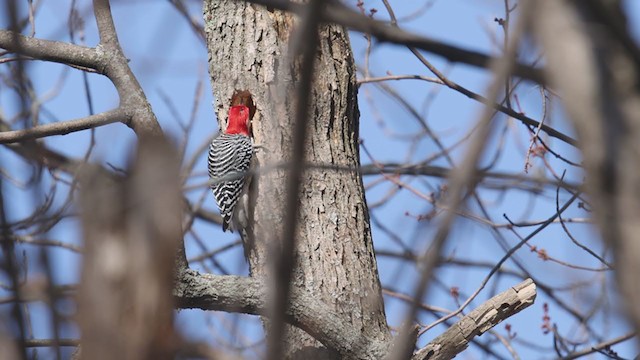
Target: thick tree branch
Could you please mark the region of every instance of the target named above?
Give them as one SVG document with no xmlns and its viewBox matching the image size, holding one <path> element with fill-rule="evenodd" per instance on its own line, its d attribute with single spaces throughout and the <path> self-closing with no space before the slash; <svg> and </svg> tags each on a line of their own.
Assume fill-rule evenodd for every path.
<svg viewBox="0 0 640 360">
<path fill-rule="evenodd" d="M 193 308 L 268 316 L 268 291 L 263 281 L 249 277 L 202 274 L 190 269 L 182 269 L 178 275 L 174 294 L 179 308 Z M 292 287 L 285 319 L 291 324 L 304 330 L 326 346 L 337 351 L 344 357 L 362 359 L 380 359 L 389 353 L 392 343 L 356 336 L 359 332 L 353 329 L 348 319 L 332 311 L 321 301 L 304 291 Z M 490 299 L 475 309 L 414 355 L 412 359 L 444 359 L 451 358 L 465 349 L 473 338 L 482 334 L 505 319 L 532 305 L 536 296 L 536 286 L 530 278 Z"/>
<path fill-rule="evenodd" d="M 536 286 L 530 278 L 521 283 L 491 298 L 462 318 L 442 334 L 434 339 L 425 347 L 415 353 L 411 360 L 430 360 L 451 359 L 468 347 L 470 341 L 475 337 L 481 335 L 504 320 L 514 315 L 533 304 L 536 296 Z"/>
<path fill-rule="evenodd" d="M 100 66 L 102 59 L 101 55 L 95 49 L 63 42 L 45 40 L 24 36 L 8 30 L 0 30 L 0 48 L 25 56 L 40 60 L 72 65 L 94 69 L 99 72 L 101 72 Z"/>
<path fill-rule="evenodd" d="M 265 316 L 269 315 L 268 292 L 265 282 L 259 279 L 237 276 L 225 276 L 205 274 L 201 274 L 193 270 L 183 269 L 179 275 L 174 293 L 179 308 L 193 308 L 260 315 Z M 382 359 L 387 352 L 389 344 L 358 336 L 360 332 L 353 328 L 348 319 L 332 311 L 322 302 L 310 294 L 296 288 L 292 286 L 285 320 L 295 326 L 301 328 L 328 347 L 336 350 L 343 356 L 348 358 L 369 359 Z"/>
<path fill-rule="evenodd" d="M 121 108 L 116 109 L 82 118 L 66 121 L 41 125 L 34 128 L 0 132 L 0 144 L 14 143 L 29 140 L 55 135 L 65 135 L 70 133 L 98 127 L 117 122 L 127 122 L 131 117 L 124 112 Z"/>
<path fill-rule="evenodd" d="M 94 0 L 94 12 L 100 36 L 100 43 L 106 54 L 104 73 L 113 83 L 118 93 L 121 106 L 132 115 L 131 120 L 128 124 L 139 137 L 159 137 L 163 135 L 162 130 L 140 85 L 128 64 L 129 60 L 125 56 L 119 43 L 108 0 Z"/>
<path fill-rule="evenodd" d="M 113 21 L 109 0 L 94 0 L 93 3 L 94 11 L 100 39 L 100 44 L 107 47 L 120 50 L 120 47 L 115 25 Z"/>
<path fill-rule="evenodd" d="M 495 58 L 485 54 L 460 48 L 422 36 L 416 35 L 398 28 L 391 27 L 383 21 L 374 20 L 351 9 L 337 1 L 326 2 L 326 7 L 322 15 L 322 21 L 343 25 L 351 29 L 375 36 L 379 41 L 407 45 L 441 56 L 452 62 L 457 62 L 488 69 Z M 304 13 L 306 5 L 292 2 L 287 0 L 245 0 L 252 3 L 258 4 L 281 10 L 293 12 L 300 15 Z M 542 84 L 545 82 L 541 70 L 521 63 L 514 63 L 512 70 L 514 75 Z"/>
<path fill-rule="evenodd" d="M 128 60 L 121 49 L 111 14 L 110 6 L 108 0 L 94 0 L 94 10 L 100 36 L 100 50 L 60 42 L 43 40 L 26 37 L 10 31 L 0 30 L 0 47 L 32 58 L 79 66 L 93 69 L 107 76 L 113 83 L 119 95 L 121 111 L 129 115 L 118 120 L 102 118 L 98 115 L 89 121 L 94 121 L 107 123 L 122 120 L 127 120 L 126 124 L 132 128 L 138 136 L 150 136 L 157 137 L 162 136 L 162 131 L 141 87 L 128 64 Z M 32 132 L 39 135 L 32 136 L 21 132 L 3 135 L 7 137 L 15 137 L 23 139 L 35 138 L 64 132 L 63 127 L 69 126 L 76 131 L 92 127 L 87 125 L 88 118 L 83 121 L 66 122 L 65 125 L 51 125 Z"/>
</svg>

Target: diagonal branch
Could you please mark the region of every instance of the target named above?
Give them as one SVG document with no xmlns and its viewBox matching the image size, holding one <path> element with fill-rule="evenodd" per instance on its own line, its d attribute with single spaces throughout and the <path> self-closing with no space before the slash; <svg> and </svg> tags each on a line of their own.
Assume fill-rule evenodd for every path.
<svg viewBox="0 0 640 360">
<path fill-rule="evenodd" d="M 472 91 L 465 87 L 445 77 L 438 71 L 436 75 L 442 78 L 433 78 L 416 75 L 402 75 L 360 79 L 357 83 L 361 84 L 370 83 L 377 83 L 392 80 L 401 80 L 408 79 L 425 81 L 446 86 L 455 91 L 469 98 L 479 102 L 518 120 L 529 127 L 539 128 L 550 136 L 558 139 L 573 146 L 578 146 L 577 140 L 553 128 L 509 107 L 505 106 L 498 102 L 492 101 L 481 95 Z M 426 59 L 421 53 L 414 49 L 410 48 L 419 61 L 429 68 L 430 71 L 435 72 L 437 71 Z"/>
<path fill-rule="evenodd" d="M 456 47 L 439 41 L 415 34 L 390 26 L 382 21 L 374 20 L 351 9 L 337 1 L 327 2 L 322 15 L 322 21 L 344 25 L 351 29 L 375 36 L 379 41 L 407 45 L 441 56 L 452 62 L 457 62 L 488 69 L 495 58 L 486 54 Z M 306 5 L 285 0 L 245 0 L 252 3 L 258 4 L 281 10 L 293 12 L 300 15 L 304 13 Z M 520 63 L 515 63 L 512 67 L 513 74 L 540 84 L 545 84 L 543 75 L 540 69 Z"/>
<path fill-rule="evenodd" d="M 14 143 L 29 140 L 55 135 L 65 135 L 70 133 L 98 127 L 117 122 L 127 122 L 132 117 L 128 115 L 120 108 L 109 111 L 77 119 L 66 121 L 53 123 L 42 125 L 27 129 L 0 132 L 0 144 Z"/>
<path fill-rule="evenodd" d="M 128 64 L 129 60 L 125 56 L 118 40 L 117 34 L 113 20 L 109 0 L 93 0 L 94 12 L 100 36 L 100 43 L 108 57 L 109 61 L 105 63 L 104 73 L 113 83 L 118 93 L 121 107 L 131 111 L 132 116 L 127 125 L 132 128 L 138 137 L 159 137 L 163 135 L 162 130 L 141 86 Z"/>
<path fill-rule="evenodd" d="M 125 120 L 123 122 L 134 130 L 138 136 L 162 137 L 162 130 L 140 85 L 128 64 L 128 60 L 124 54 L 119 43 L 108 0 L 94 0 L 94 12 L 100 36 L 100 44 L 96 49 L 61 42 L 44 40 L 27 37 L 7 30 L 0 30 L 0 48 L 40 60 L 44 60 L 94 69 L 110 79 L 118 92 L 120 103 L 119 110 L 59 124 L 46 125 L 37 129 L 22 130 L 12 133 L 3 135 L 4 143 L 13 142 L 21 140 L 8 140 L 14 138 L 22 140 L 41 137 L 60 133 L 64 134 L 67 127 L 71 131 L 77 131 L 108 123 Z M 129 115 L 116 116 L 118 112 Z"/>
<path fill-rule="evenodd" d="M 528 307 L 533 304 L 536 296 L 536 286 L 531 279 L 527 279 L 521 283 L 491 298 L 462 318 L 442 334 L 437 337 L 426 346 L 415 353 L 412 359 L 417 360 L 430 359 L 428 360 L 450 359 L 466 349 L 473 338 L 486 332 L 504 320 Z"/>
<path fill-rule="evenodd" d="M 93 69 L 100 72 L 100 65 L 103 59 L 96 49 L 63 42 L 45 40 L 24 36 L 12 31 L 6 30 L 0 30 L 0 48 L 16 53 L 36 59 L 78 66 Z"/>
</svg>

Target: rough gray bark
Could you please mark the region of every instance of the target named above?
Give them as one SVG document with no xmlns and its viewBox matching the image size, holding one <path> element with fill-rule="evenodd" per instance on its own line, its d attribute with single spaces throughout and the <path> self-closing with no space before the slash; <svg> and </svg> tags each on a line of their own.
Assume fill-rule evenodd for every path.
<svg viewBox="0 0 640 360">
<path fill-rule="evenodd" d="M 437 337 L 426 346 L 415 353 L 411 359 L 415 360 L 440 360 L 451 359 L 466 349 L 474 338 L 481 335 L 509 317 L 532 305 L 536 296 L 536 286 L 531 279 L 527 279 L 521 283 L 495 296 L 476 308 L 453 325 L 442 334 Z"/>
<path fill-rule="evenodd" d="M 300 195 L 299 224 L 297 231 L 297 267 L 294 274 L 292 288 L 309 292 L 339 314 L 346 316 L 363 335 L 370 339 L 388 340 L 390 336 L 386 322 L 369 225 L 368 213 L 361 178 L 356 172 L 321 170 L 307 170 Z M 216 110 L 223 128 L 231 96 L 235 90 L 250 90 L 258 110 L 252 124 L 256 143 L 267 148 L 256 156 L 260 166 L 280 164 L 290 156 L 291 133 L 295 95 L 296 65 L 287 56 L 289 37 L 295 27 L 292 15 L 237 1 L 205 1 L 204 14 L 212 85 L 216 99 Z M 339 25 L 323 25 L 320 29 L 320 45 L 317 53 L 315 79 L 312 91 L 308 123 L 308 144 L 305 155 L 307 163 L 328 164 L 357 168 L 359 164 L 358 139 L 358 115 L 354 63 L 346 31 Z M 263 277 L 267 275 L 269 254 L 279 241 L 276 234 L 280 234 L 286 212 L 283 202 L 286 193 L 285 170 L 270 170 L 253 181 L 251 215 L 254 222 L 249 232 L 248 253 L 252 276 Z M 317 341 L 295 328 L 290 328 L 287 341 L 289 355 L 309 357 L 321 353 L 323 348 Z"/>
<path fill-rule="evenodd" d="M 354 327 L 346 316 L 340 315 L 326 309 L 326 304 L 304 290 L 300 290 L 293 288 L 291 294 L 291 305 L 286 313 L 288 322 L 306 331 L 327 346 L 336 350 L 344 359 L 389 359 L 390 353 L 395 344 L 392 338 L 385 341 L 364 337 L 358 328 Z M 174 292 L 179 307 L 263 315 L 268 313 L 267 287 L 260 279 L 225 275 L 200 274 L 195 271 L 184 269 Z M 493 297 L 467 314 L 427 345 L 411 356 L 412 360 L 425 359 L 448 359 L 465 350 L 469 343 L 507 318 L 516 314 L 533 304 L 536 296 L 536 286 L 530 278 Z"/>
<path fill-rule="evenodd" d="M 336 350 L 343 358 L 352 359 L 381 359 L 388 355 L 388 351 L 391 346 L 390 342 L 378 341 L 364 337 L 359 328 L 352 326 L 350 319 L 328 310 L 325 303 L 303 289 L 299 290 L 294 288 L 291 293 L 290 300 L 291 305 L 286 312 L 287 322 L 299 328 L 303 329 L 328 347 Z M 261 279 L 241 276 L 201 274 L 191 270 L 184 270 L 181 275 L 181 280 L 174 292 L 179 308 L 193 308 L 260 315 L 268 315 L 268 288 Z"/>
</svg>

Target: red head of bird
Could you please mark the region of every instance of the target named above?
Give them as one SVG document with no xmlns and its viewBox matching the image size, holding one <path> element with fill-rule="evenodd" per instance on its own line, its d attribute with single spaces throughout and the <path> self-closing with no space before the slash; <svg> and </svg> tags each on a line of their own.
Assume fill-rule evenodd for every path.
<svg viewBox="0 0 640 360">
<path fill-rule="evenodd" d="M 244 105 L 238 105 L 232 106 L 229 110 L 228 123 L 227 128 L 225 132 L 230 135 L 235 134 L 239 134 L 249 136 L 249 119 L 250 111 L 248 107 Z"/>
</svg>

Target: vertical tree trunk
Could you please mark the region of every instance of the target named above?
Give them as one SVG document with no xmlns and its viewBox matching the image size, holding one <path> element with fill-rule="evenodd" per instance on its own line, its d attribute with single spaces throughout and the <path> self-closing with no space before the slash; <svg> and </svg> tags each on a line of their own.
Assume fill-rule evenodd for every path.
<svg viewBox="0 0 640 360">
<path fill-rule="evenodd" d="M 204 6 L 205 27 L 209 57 L 209 66 L 218 117 L 223 128 L 231 96 L 235 90 L 250 90 L 257 108 L 253 123 L 254 141 L 267 149 L 257 154 L 257 161 L 264 171 L 253 183 L 251 214 L 253 221 L 249 234 L 247 250 L 252 276 L 266 276 L 268 271 L 268 250 L 280 242 L 274 234 L 280 234 L 286 210 L 284 206 L 286 171 L 271 169 L 270 165 L 281 164 L 290 154 L 296 74 L 295 65 L 287 58 L 288 39 L 295 26 L 292 15 L 233 0 L 207 0 Z M 306 290 L 323 300 L 334 311 L 348 316 L 364 335 L 385 340 L 390 338 L 385 316 L 361 177 L 356 171 L 342 171 L 322 169 L 310 169 L 305 172 L 300 199 L 296 254 L 297 263 L 292 286 Z M 343 27 L 323 24 L 319 30 L 320 41 L 308 121 L 308 144 L 305 155 L 308 163 L 355 168 L 359 167 L 357 93 L 354 62 L 347 33 Z M 326 349 L 299 329 L 289 329 L 286 339 L 288 355 L 292 357 L 327 358 Z"/>
</svg>

